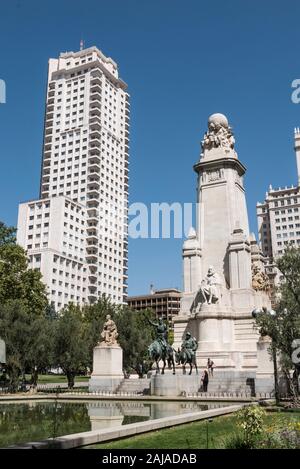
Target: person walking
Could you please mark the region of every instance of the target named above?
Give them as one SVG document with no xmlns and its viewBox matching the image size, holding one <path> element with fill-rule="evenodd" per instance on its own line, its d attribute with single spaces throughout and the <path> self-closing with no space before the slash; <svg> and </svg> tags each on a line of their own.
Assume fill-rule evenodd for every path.
<svg viewBox="0 0 300 469">
<path fill-rule="evenodd" d="M 213 377 L 213 373 L 214 363 L 209 357 L 207 363 L 207 368 L 210 375 Z"/>
</svg>

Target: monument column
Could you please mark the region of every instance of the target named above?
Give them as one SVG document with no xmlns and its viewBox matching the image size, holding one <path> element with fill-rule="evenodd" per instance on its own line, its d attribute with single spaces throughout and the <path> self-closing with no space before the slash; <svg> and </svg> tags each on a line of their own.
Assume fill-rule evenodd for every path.
<svg viewBox="0 0 300 469">
<path fill-rule="evenodd" d="M 124 378 L 123 371 L 123 351 L 117 341 L 118 335 L 116 325 L 109 315 L 107 315 L 103 330 L 101 336 L 102 341 L 94 348 L 93 357 L 93 370 L 89 384 L 89 391 L 110 391 L 114 392 Z"/>
</svg>

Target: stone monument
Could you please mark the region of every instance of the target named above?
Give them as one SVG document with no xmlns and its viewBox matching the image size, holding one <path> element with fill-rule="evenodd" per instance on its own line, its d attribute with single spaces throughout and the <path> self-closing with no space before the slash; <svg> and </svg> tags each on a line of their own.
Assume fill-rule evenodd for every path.
<svg viewBox="0 0 300 469">
<path fill-rule="evenodd" d="M 101 335 L 101 339 L 102 339 L 94 349 L 93 358 L 93 371 L 89 383 L 89 391 L 110 391 L 114 392 L 124 378 L 123 371 L 123 351 L 117 341 L 118 335 L 117 328 L 115 322 L 111 319 L 110 315 L 107 315 Z"/>
<path fill-rule="evenodd" d="M 245 383 L 253 383 L 259 370 L 258 345 L 259 338 L 251 313 L 254 308 L 269 307 L 270 303 L 264 269 L 263 257 L 253 235 L 249 233 L 249 228 L 243 177 L 246 171 L 245 167 L 239 160 L 234 147 L 235 140 L 227 119 L 223 114 L 212 114 L 208 120 L 208 129 L 201 143 L 202 150 L 199 161 L 193 166 L 198 178 L 196 229 L 192 228 L 183 246 L 183 259 L 184 291 L 179 315 L 174 321 L 174 348 L 178 347 L 188 329 L 198 341 L 197 362 L 203 370 L 209 357 L 213 360 L 216 368 L 212 383 L 222 382 L 222 389 L 246 391 L 249 386 Z M 264 379 L 269 372 L 270 386 L 272 386 L 272 366 L 264 364 Z"/>
</svg>

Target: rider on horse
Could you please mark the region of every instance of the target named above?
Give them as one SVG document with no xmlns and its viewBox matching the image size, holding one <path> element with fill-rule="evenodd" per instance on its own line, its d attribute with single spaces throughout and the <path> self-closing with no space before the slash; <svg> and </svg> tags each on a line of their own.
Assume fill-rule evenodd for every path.
<svg viewBox="0 0 300 469">
<path fill-rule="evenodd" d="M 186 352 L 188 360 L 191 360 L 195 358 L 195 353 L 198 347 L 198 344 L 195 338 L 192 337 L 190 332 L 187 332 L 186 335 L 185 339 L 182 344 L 181 349 Z"/>
<path fill-rule="evenodd" d="M 153 322 L 149 319 L 148 318 L 148 322 L 156 328 L 156 341 L 160 344 L 162 351 L 162 352 L 166 352 L 168 348 L 167 335 L 168 330 L 166 324 L 164 323 L 162 318 L 158 318 L 158 323 Z"/>
</svg>

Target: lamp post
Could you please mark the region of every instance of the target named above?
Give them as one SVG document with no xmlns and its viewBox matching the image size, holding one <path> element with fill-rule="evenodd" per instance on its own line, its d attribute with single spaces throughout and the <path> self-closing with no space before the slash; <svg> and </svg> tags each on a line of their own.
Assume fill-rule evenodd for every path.
<svg viewBox="0 0 300 469">
<path fill-rule="evenodd" d="M 270 328 L 263 326 L 264 335 L 268 335 L 272 341 L 271 346 L 273 366 L 274 368 L 274 381 L 275 395 L 276 405 L 278 405 L 280 401 L 280 397 L 278 379 L 277 353 L 276 340 L 276 323 L 274 322 L 272 327 Z M 258 316 L 265 315 L 275 319 L 276 315 L 275 311 L 271 309 L 269 311 L 266 307 L 262 307 L 262 309 L 255 308 L 252 312 L 252 317 L 256 319 Z"/>
</svg>

